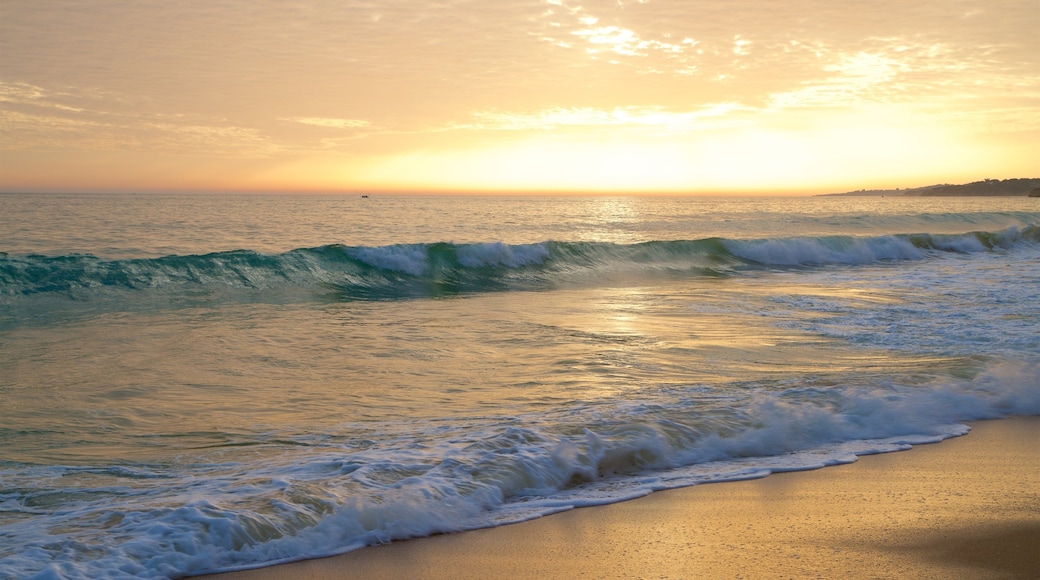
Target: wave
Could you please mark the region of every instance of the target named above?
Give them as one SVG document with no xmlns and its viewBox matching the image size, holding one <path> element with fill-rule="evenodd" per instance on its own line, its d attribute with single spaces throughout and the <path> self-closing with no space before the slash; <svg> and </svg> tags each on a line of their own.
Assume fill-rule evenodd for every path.
<svg viewBox="0 0 1040 580">
<path fill-rule="evenodd" d="M 302 455 L 295 445 L 251 463 L 198 464 L 182 474 L 160 464 L 129 467 L 7 466 L 9 502 L 24 520 L 10 527 L 10 540 L 33 549 L 0 551 L 0 576 L 52 578 L 162 578 L 243 569 L 300 559 L 323 557 L 389 541 L 519 522 L 578 507 L 614 503 L 662 490 L 704 483 L 752 479 L 778 472 L 804 470 L 852 462 L 860 455 L 897 451 L 968 433 L 961 421 L 1040 414 L 1040 393 L 1035 389 L 1036 362 L 1008 360 L 982 369 L 974 377 L 923 384 L 890 384 L 821 388 L 754 389 L 729 394 L 728 411 L 706 412 L 713 397 L 696 386 L 673 389 L 651 404 L 637 398 L 594 409 L 564 408 L 549 416 L 507 418 L 491 423 L 390 426 L 397 436 L 387 438 L 381 424 L 368 427 L 384 436 L 381 444 L 319 446 L 314 455 Z M 66 506 L 44 526 L 29 517 L 44 515 L 59 495 Z"/>
<path fill-rule="evenodd" d="M 0 300 L 21 296 L 54 295 L 78 301 L 89 300 L 107 292 L 171 292 L 188 296 L 214 291 L 304 290 L 344 300 L 397 300 L 479 292 L 546 289 L 573 284 L 591 285 L 652 277 L 701 276 L 727 276 L 750 270 L 816 267 L 838 265 L 854 266 L 923 259 L 944 254 L 965 254 L 1008 250 L 1019 245 L 1040 245 L 1040 225 L 992 232 L 972 232 L 960 234 L 908 234 L 868 237 L 836 236 L 747 239 L 708 238 L 697 240 L 654 241 L 632 244 L 551 241 L 516 245 L 501 243 L 456 244 L 450 243 L 408 244 L 373 247 L 334 245 L 298 249 L 274 255 L 245 250 L 136 259 L 105 259 L 86 254 L 56 256 L 0 254 Z"/>
</svg>

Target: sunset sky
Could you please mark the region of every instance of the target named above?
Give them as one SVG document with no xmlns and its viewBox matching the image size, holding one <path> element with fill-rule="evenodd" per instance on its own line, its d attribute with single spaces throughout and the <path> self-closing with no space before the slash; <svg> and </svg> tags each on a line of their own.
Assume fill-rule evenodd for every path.
<svg viewBox="0 0 1040 580">
<path fill-rule="evenodd" d="M 3 0 L 0 4 L 0 191 L 541 191 L 813 193 L 1040 175 L 1040 0 L 761 0 L 297 0 Z"/>
</svg>

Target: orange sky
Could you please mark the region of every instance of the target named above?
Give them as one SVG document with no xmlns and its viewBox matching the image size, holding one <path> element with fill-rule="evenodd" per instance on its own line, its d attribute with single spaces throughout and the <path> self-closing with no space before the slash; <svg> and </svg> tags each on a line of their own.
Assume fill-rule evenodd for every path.
<svg viewBox="0 0 1040 580">
<path fill-rule="evenodd" d="M 683 0 L 248 0 L 124 0 L 4 0 L 0 5 L 0 191 L 543 191 L 812 193 L 1038 175 L 1040 167 L 1040 3 L 1035 0 L 787 0 L 783 1 Z"/>
</svg>

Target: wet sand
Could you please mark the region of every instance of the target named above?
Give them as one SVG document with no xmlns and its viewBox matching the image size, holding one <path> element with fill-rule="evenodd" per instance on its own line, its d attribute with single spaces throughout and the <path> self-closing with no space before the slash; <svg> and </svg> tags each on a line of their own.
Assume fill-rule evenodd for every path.
<svg viewBox="0 0 1040 580">
<path fill-rule="evenodd" d="M 204 577 L 208 580 L 341 579 L 622 578 L 1040 578 L 1040 416 L 973 423 L 970 435 L 897 453 L 861 457 L 856 463 L 805 472 L 781 473 L 757 480 L 712 484 L 655 493 L 640 499 L 606 506 L 578 509 L 515 525 L 419 539 L 368 548 L 335 557 Z"/>
</svg>

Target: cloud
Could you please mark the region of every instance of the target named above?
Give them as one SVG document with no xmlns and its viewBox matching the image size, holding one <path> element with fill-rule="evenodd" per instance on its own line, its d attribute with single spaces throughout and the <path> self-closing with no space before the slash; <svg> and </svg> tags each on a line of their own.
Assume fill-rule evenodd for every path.
<svg viewBox="0 0 1040 580">
<path fill-rule="evenodd" d="M 693 58 L 701 52 L 695 47 L 700 43 L 689 36 L 673 41 L 671 31 L 657 32 L 649 36 L 644 32 L 638 32 L 629 26 L 622 25 L 618 12 L 626 6 L 620 1 L 611 6 L 599 6 L 588 10 L 583 6 L 566 4 L 554 0 L 547 3 L 553 7 L 540 14 L 550 27 L 543 32 L 542 40 L 562 49 L 581 49 L 593 59 L 608 57 L 611 64 L 619 64 L 618 57 L 653 58 L 654 62 L 629 63 L 643 73 L 665 73 L 692 74 L 697 68 Z M 592 13 L 600 10 L 611 17 L 602 17 Z M 614 20 L 614 24 L 606 24 L 603 20 Z M 637 5 L 644 5 L 646 1 L 639 1 Z"/>
<path fill-rule="evenodd" d="M 616 54 L 628 56 L 648 56 L 651 51 L 658 51 L 678 55 L 682 55 L 697 42 L 692 39 L 686 39 L 679 43 L 673 43 L 656 40 L 644 40 L 631 30 L 614 26 L 593 27 L 572 31 L 571 34 L 580 37 L 592 46 L 585 48 L 587 52 L 594 54 L 602 50 L 610 51 Z"/>
<path fill-rule="evenodd" d="M 357 119 L 329 118 L 311 117 L 300 117 L 296 118 L 281 119 L 306 125 L 328 128 L 339 129 L 350 129 L 370 127 L 371 123 L 369 121 Z"/>
<path fill-rule="evenodd" d="M 911 37 L 866 38 L 860 51 L 843 51 L 836 47 L 818 43 L 812 47 L 819 62 L 817 77 L 800 81 L 799 86 L 770 94 L 768 100 L 771 109 L 852 107 L 866 103 L 894 103 L 948 105 L 957 100 L 966 106 L 971 99 L 980 102 L 994 99 L 994 95 L 1015 95 L 1024 100 L 1040 98 L 1040 78 L 993 67 L 992 58 L 1000 47 L 981 45 L 969 54 L 948 43 L 924 42 Z"/>
<path fill-rule="evenodd" d="M 105 111 L 93 107 L 119 101 L 118 97 L 82 94 L 72 91 L 57 92 L 26 83 L 0 83 L 0 131 L 5 136 L 0 141 L 0 149 L 8 151 L 30 150 L 135 151 L 208 155 L 269 155 L 280 147 L 255 128 L 236 126 L 220 119 L 174 114 L 148 114 L 130 110 Z"/>
<path fill-rule="evenodd" d="M 141 0 L 13 0 L 0 2 L 0 148 L 41 152 L 40 168 L 55 150 L 85 155 L 95 149 L 174 155 L 208 155 L 282 161 L 314 155 L 349 158 L 370 154 L 489 147 L 497 140 L 569 138 L 572 145 L 600 139 L 637 137 L 657 145 L 691 138 L 716 139 L 724 130 L 819 129 L 839 115 L 844 121 L 881 108 L 887 115 L 868 116 L 873 123 L 951 124 L 965 138 L 1037 130 L 1040 120 L 1040 41 L 1034 26 L 1040 10 L 1035 2 L 962 0 L 953 9 L 945 0 L 851 2 L 815 0 L 763 3 L 726 0 L 361 0 L 286 2 L 279 0 Z M 1019 151 L 1023 136 L 1000 149 Z"/>
<path fill-rule="evenodd" d="M 22 82 L 6 83 L 0 81 L 0 103 L 9 106 L 25 105 L 71 112 L 82 112 L 83 109 L 61 103 L 58 99 L 70 97 L 69 93 L 53 93 L 41 87 Z"/>
<path fill-rule="evenodd" d="M 512 113 L 496 111 L 480 111 L 473 114 L 473 122 L 452 127 L 458 129 L 498 130 L 512 131 L 549 130 L 570 127 L 651 127 L 678 130 L 690 130 L 705 120 L 724 116 L 734 112 L 748 109 L 736 103 L 718 103 L 703 106 L 693 111 L 669 111 L 661 107 L 617 107 L 606 109 L 588 107 L 552 108 L 530 113 Z"/>
</svg>

